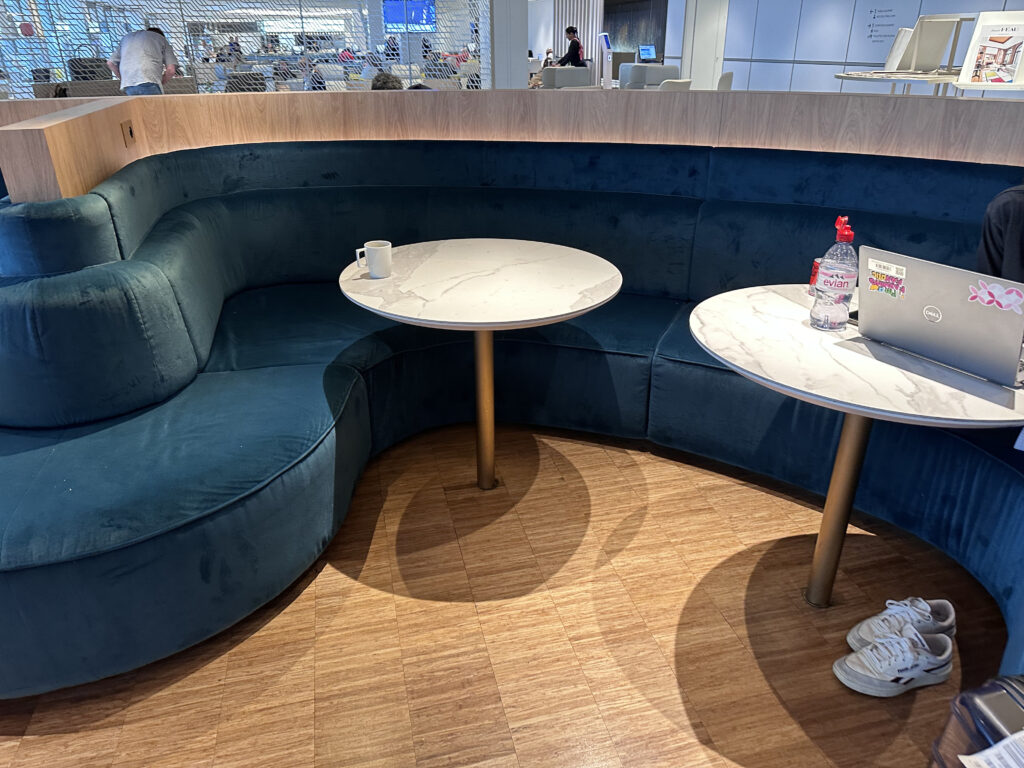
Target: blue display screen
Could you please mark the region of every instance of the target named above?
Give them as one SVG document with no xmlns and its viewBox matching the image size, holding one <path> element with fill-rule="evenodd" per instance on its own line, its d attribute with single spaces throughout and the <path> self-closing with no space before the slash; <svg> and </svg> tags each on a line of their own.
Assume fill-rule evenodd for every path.
<svg viewBox="0 0 1024 768">
<path fill-rule="evenodd" d="M 436 10 L 434 0 L 383 0 L 383 13 L 385 32 L 389 34 L 408 32 L 436 32 Z"/>
<path fill-rule="evenodd" d="M 639 58 L 642 60 L 652 60 L 656 58 L 655 47 L 654 45 L 639 45 Z"/>
</svg>

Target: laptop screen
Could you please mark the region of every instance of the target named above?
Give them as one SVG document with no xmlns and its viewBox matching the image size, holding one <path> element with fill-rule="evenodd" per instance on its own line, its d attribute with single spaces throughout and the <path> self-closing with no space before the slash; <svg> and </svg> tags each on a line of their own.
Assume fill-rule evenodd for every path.
<svg viewBox="0 0 1024 768">
<path fill-rule="evenodd" d="M 860 247 L 859 331 L 864 336 L 946 365 L 1011 387 L 1016 385 L 1024 330 L 1024 285 L 942 264 L 864 246 Z"/>
<path fill-rule="evenodd" d="M 652 60 L 656 58 L 655 45 L 639 45 L 639 58 L 642 60 Z"/>
</svg>

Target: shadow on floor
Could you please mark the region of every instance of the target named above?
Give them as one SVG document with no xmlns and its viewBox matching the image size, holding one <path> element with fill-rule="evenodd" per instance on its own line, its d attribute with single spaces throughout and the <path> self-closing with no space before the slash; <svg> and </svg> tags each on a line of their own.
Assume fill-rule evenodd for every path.
<svg viewBox="0 0 1024 768">
<path fill-rule="evenodd" d="M 329 564 L 352 579 L 372 584 L 372 575 L 363 573 L 374 537 L 384 531 L 397 573 L 383 588 L 420 600 L 452 602 L 480 602 L 511 599 L 535 592 L 574 555 L 591 525 L 590 489 L 571 458 L 559 450 L 544 434 L 516 428 L 500 429 L 497 450 L 498 487 L 482 492 L 475 483 L 475 444 L 470 427 L 449 427 L 451 435 L 442 448 L 420 441 L 397 445 L 379 462 L 380 490 L 376 497 L 367 492 L 355 500 L 343 531 L 325 555 Z"/>
<path fill-rule="evenodd" d="M 875 765 L 922 765 L 943 725 L 951 698 L 961 689 L 976 686 L 997 672 L 1000 653 L 1005 644 L 1005 627 L 992 619 L 1000 615 L 986 591 L 948 557 L 889 525 L 857 519 L 856 523 L 884 536 L 848 535 L 831 609 L 813 609 L 801 599 L 815 537 L 808 534 L 755 545 L 723 561 L 703 577 L 683 610 L 676 638 L 676 669 L 691 720 L 705 725 L 707 745 L 744 768 L 761 768 L 766 765 L 818 765 L 822 754 L 839 768 L 862 768 Z M 950 598 L 958 610 L 958 662 L 950 682 L 889 699 L 872 698 L 847 690 L 833 677 L 831 663 L 849 651 L 844 637 L 852 624 L 884 608 L 885 598 L 901 599 L 909 595 Z M 759 732 L 759 710 L 783 707 L 794 728 Z M 718 612 L 729 626 L 717 635 L 703 634 L 697 627 L 711 627 Z M 779 715 L 762 718 L 778 724 Z"/>
</svg>

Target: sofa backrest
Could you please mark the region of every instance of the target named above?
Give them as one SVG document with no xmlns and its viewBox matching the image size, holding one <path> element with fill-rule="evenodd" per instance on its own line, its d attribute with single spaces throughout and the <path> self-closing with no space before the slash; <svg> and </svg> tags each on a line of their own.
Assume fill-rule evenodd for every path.
<svg viewBox="0 0 1024 768">
<path fill-rule="evenodd" d="M 96 187 L 94 192 L 108 202 L 123 257 L 130 258 L 162 216 L 176 207 L 207 198 L 245 192 L 291 188 L 371 187 L 486 188 L 550 190 L 578 196 L 593 191 L 651 194 L 703 198 L 707 186 L 708 149 L 703 147 L 516 142 L 355 141 L 351 142 L 299 142 L 225 146 L 176 152 L 137 160 Z"/>
<path fill-rule="evenodd" d="M 74 271 L 89 266 L 121 260 L 110 211 L 105 200 L 93 193 L 79 197 L 48 202 L 14 205 L 7 203 L 0 204 L 0 278 L 50 275 Z"/>
<path fill-rule="evenodd" d="M 179 308 L 166 277 L 152 265 L 141 262 L 119 262 L 56 276 L 0 281 L 0 425 L 11 427 L 57 427 L 108 418 L 159 402 L 180 390 L 197 374 L 197 363 Z"/>
<path fill-rule="evenodd" d="M 741 149 L 714 149 L 710 156 L 706 200 L 699 215 L 688 295 L 695 302 L 724 291 L 756 285 L 807 281 L 813 259 L 823 255 L 834 241 L 833 225 L 837 215 L 848 215 L 856 233 L 855 246 L 868 245 L 974 270 L 981 224 L 987 204 L 999 191 L 1020 182 L 1024 170 L 1014 167 L 843 154 Z"/>
<path fill-rule="evenodd" d="M 530 239 L 574 246 L 603 256 L 621 268 L 626 291 L 681 298 L 687 282 L 699 201 L 684 197 L 598 192 L 577 195 L 545 190 L 406 187 L 287 189 L 253 191 L 200 200 L 177 208 L 160 220 L 132 258 L 153 264 L 165 274 L 177 296 L 200 366 L 206 363 L 224 299 L 243 290 L 281 283 L 334 280 L 365 241 L 385 238 L 398 245 L 430 240 L 473 237 Z"/>
<path fill-rule="evenodd" d="M 70 200 L 0 207 L 0 275 L 16 275 L 0 284 L 0 425 L 57 426 L 113 416 L 163 400 L 185 385 L 206 363 L 224 299 L 242 290 L 285 282 L 334 279 L 364 240 L 386 237 L 397 245 L 441 238 L 502 237 L 541 240 L 584 248 L 613 261 L 623 273 L 624 291 L 697 300 L 721 291 L 746 285 L 807 280 L 811 261 L 831 244 L 834 216 L 848 213 L 862 243 L 970 268 L 985 205 L 998 191 L 1020 181 L 1019 168 L 811 153 L 608 144 L 407 141 L 302 143 L 217 147 L 143 159 L 117 173 L 90 194 Z"/>
<path fill-rule="evenodd" d="M 710 155 L 706 200 L 791 204 L 980 224 L 987 205 L 999 191 L 1024 182 L 1024 168 L 908 158 L 813 152 L 717 148 Z"/>
<path fill-rule="evenodd" d="M 725 291 L 752 286 L 782 283 L 799 283 L 808 281 L 813 260 L 822 255 L 835 241 L 834 221 L 837 215 L 847 214 L 856 233 L 855 246 L 868 245 L 921 258 L 971 269 L 980 233 L 980 225 L 824 207 L 741 202 L 707 201 L 701 206 L 697 227 L 688 296 L 696 302 Z"/>
</svg>

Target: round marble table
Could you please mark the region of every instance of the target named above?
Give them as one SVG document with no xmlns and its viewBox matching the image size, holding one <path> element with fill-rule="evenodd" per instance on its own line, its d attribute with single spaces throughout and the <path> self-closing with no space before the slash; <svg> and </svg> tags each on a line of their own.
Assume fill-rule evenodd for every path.
<svg viewBox="0 0 1024 768">
<path fill-rule="evenodd" d="M 369 278 L 368 269 L 352 263 L 340 274 L 339 284 L 343 294 L 353 302 L 377 314 L 403 323 L 441 329 L 473 331 L 475 336 L 477 404 L 478 484 L 484 490 L 494 487 L 494 412 L 493 331 L 534 327 L 563 321 L 586 313 L 612 300 L 621 288 L 622 276 L 614 265 L 595 255 L 568 247 L 529 241 L 498 239 L 462 239 L 420 243 L 393 248 L 392 276 L 380 279 Z"/>
<path fill-rule="evenodd" d="M 851 325 L 841 332 L 821 332 L 808 325 L 811 300 L 804 285 L 778 285 L 737 290 L 712 297 L 695 307 L 690 320 L 691 334 L 708 353 L 742 375 L 782 394 L 843 412 L 845 416 L 813 558 L 806 598 L 812 605 L 825 607 L 829 602 L 870 430 L 874 419 L 922 425 L 966 428 L 1024 426 L 1024 390 L 1006 388 L 865 338 Z"/>
</svg>

